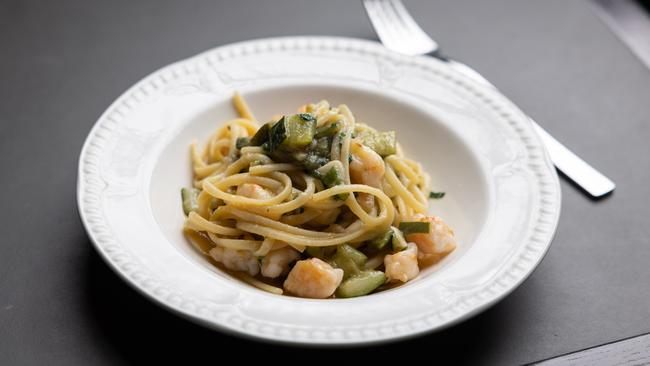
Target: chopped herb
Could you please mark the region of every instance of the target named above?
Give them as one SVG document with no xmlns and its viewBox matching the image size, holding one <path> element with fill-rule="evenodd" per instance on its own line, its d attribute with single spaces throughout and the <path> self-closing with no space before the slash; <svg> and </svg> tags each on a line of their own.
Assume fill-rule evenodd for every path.
<svg viewBox="0 0 650 366">
<path fill-rule="evenodd" d="M 349 154 L 348 157 L 348 163 L 351 163 L 353 159 L 352 158 L 351 154 Z"/>
<path fill-rule="evenodd" d="M 429 198 L 432 199 L 440 199 L 444 197 L 445 196 L 445 192 L 435 192 L 431 191 L 429 194 Z"/>
<path fill-rule="evenodd" d="M 303 113 L 299 114 L 300 118 L 305 121 L 315 121 L 315 119 L 312 114 L 308 113 Z"/>
</svg>

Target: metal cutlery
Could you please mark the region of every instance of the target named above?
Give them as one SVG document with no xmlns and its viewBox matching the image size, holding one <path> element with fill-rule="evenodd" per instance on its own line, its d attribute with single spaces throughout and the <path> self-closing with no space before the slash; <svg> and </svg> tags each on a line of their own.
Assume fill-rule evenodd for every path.
<svg viewBox="0 0 650 366">
<path fill-rule="evenodd" d="M 374 28 L 380 40 L 384 46 L 396 52 L 412 56 L 427 55 L 437 58 L 447 63 L 457 71 L 483 84 L 495 87 L 489 81 L 472 68 L 462 63 L 440 55 L 438 44 L 422 30 L 408 12 L 400 0 L 363 0 L 363 4 Z M 615 189 L 615 184 L 608 178 L 572 152 L 553 137 L 529 117 L 535 130 L 543 142 L 556 168 L 569 178 L 593 197 L 602 197 Z"/>
</svg>

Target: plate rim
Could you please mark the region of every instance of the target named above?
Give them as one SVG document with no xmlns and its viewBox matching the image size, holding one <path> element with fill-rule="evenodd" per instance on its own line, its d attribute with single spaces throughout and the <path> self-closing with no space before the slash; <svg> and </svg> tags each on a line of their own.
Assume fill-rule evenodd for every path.
<svg viewBox="0 0 650 366">
<path fill-rule="evenodd" d="M 295 50 L 312 50 L 324 45 L 336 46 L 345 51 L 366 52 L 370 50 L 404 62 L 408 61 L 423 64 L 437 61 L 420 57 L 412 58 L 395 54 L 383 48 L 379 43 L 367 40 L 347 37 L 309 36 L 288 36 L 256 39 L 222 45 L 162 67 L 142 78 L 128 88 L 108 106 L 93 125 L 84 142 L 79 158 L 77 182 L 77 204 L 80 217 L 84 227 L 96 250 L 113 271 L 128 284 L 156 304 L 195 323 L 233 335 L 274 343 L 332 346 L 371 344 L 390 342 L 410 338 L 445 329 L 480 313 L 500 301 L 520 286 L 537 268 L 547 253 L 557 231 L 561 210 L 561 192 L 558 175 L 543 144 L 530 123 L 525 129 L 541 150 L 541 162 L 535 170 L 548 168 L 545 176 L 553 187 L 549 192 L 540 191 L 540 197 L 547 197 L 551 200 L 540 204 L 550 210 L 545 216 L 550 227 L 546 229 L 542 251 L 534 257 L 534 263 L 519 277 L 496 296 L 449 320 L 437 327 L 408 331 L 395 336 L 363 337 L 352 339 L 315 340 L 308 337 L 291 339 L 275 338 L 271 335 L 247 330 L 242 327 L 236 329 L 213 320 L 209 321 L 192 312 L 173 304 L 147 290 L 143 283 L 129 276 L 115 261 L 100 242 L 105 241 L 99 236 L 111 233 L 97 233 L 98 223 L 93 212 L 96 207 L 87 208 L 93 203 L 88 201 L 89 187 L 86 178 L 92 174 L 92 164 L 89 155 L 93 155 L 92 149 L 98 138 L 103 138 L 98 132 L 109 114 L 139 87 L 182 64 L 205 60 L 220 51 L 227 50 L 234 53 L 248 51 L 263 44 L 275 42 L 287 47 L 296 47 Z M 447 72 L 456 76 L 459 84 L 470 86 L 474 91 L 478 90 L 496 96 L 511 109 L 526 117 L 516 105 L 497 90 L 490 90 L 452 69 L 448 68 Z M 518 135 L 520 142 L 528 144 Z"/>
</svg>

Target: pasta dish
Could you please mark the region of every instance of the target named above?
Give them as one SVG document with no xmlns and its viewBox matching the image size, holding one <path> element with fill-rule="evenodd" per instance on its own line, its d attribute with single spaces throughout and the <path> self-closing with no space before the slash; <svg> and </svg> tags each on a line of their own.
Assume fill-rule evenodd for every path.
<svg viewBox="0 0 650 366">
<path fill-rule="evenodd" d="M 439 218 L 428 214 L 429 199 L 441 198 L 445 193 L 430 192 L 430 178 L 419 163 L 405 157 L 393 131 L 378 131 L 357 119 L 346 105 L 331 106 L 327 101 L 304 105 L 296 113 L 273 116 L 267 124 L 259 124 L 243 98 L 236 92 L 232 102 L 241 117 L 225 122 L 210 138 L 201 150 L 195 142 L 191 147 L 193 187 L 181 189 L 183 209 L 187 216 L 184 229 L 197 248 L 230 273 L 259 288 L 273 293 L 312 298 L 345 298 L 365 295 L 407 282 L 417 277 L 422 267 L 436 262 L 454 250 L 456 245 L 453 231 Z"/>
</svg>

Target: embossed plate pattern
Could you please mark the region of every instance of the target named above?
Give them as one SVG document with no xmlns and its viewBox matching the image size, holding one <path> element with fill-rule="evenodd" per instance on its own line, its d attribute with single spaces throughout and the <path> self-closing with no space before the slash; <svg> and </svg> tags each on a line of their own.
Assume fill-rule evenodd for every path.
<svg viewBox="0 0 650 366">
<path fill-rule="evenodd" d="M 548 250 L 557 225 L 560 209 L 560 193 L 556 172 L 527 119 L 511 102 L 494 90 L 477 84 L 432 58 L 410 58 L 392 53 L 374 42 L 342 38 L 314 37 L 293 37 L 249 41 L 220 47 L 158 70 L 129 89 L 108 108 L 91 130 L 81 152 L 78 175 L 78 204 L 83 223 L 98 252 L 125 281 L 157 303 L 190 320 L 226 332 L 275 342 L 321 344 L 356 344 L 393 340 L 441 329 L 478 313 L 510 293 L 532 272 Z M 264 115 L 272 113 L 272 97 L 278 97 L 278 106 L 295 106 L 308 100 L 295 100 L 297 96 L 321 96 L 348 103 L 360 118 L 371 118 L 379 127 L 396 129 L 407 152 L 423 163 L 433 176 L 435 184 L 449 192 L 443 201 L 433 203 L 434 211 L 449 220 L 459 236 L 459 249 L 439 264 L 424 271 L 416 281 L 390 291 L 355 299 L 313 300 L 271 295 L 234 280 L 205 262 L 179 234 L 183 219 L 177 189 L 189 180 L 188 136 L 203 139 L 228 112 L 228 99 L 234 90 L 241 90 Z M 391 115 L 391 110 L 399 110 L 405 121 Z"/>
</svg>

